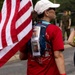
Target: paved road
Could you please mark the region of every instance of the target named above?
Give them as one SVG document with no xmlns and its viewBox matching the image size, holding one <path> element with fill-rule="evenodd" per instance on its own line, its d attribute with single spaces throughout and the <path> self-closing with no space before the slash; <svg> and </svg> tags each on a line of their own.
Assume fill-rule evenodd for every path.
<svg viewBox="0 0 75 75">
<path fill-rule="evenodd" d="M 74 54 L 75 50 L 75 48 L 67 48 L 64 52 L 65 59 L 66 67 L 66 71 L 68 75 L 75 75 L 75 69 L 73 59 Z"/>
<path fill-rule="evenodd" d="M 17 61 L 10 62 L 3 66 L 0 70 L 0 75 L 26 75 L 26 70 L 27 64 L 26 66 L 26 61 L 21 61 L 17 60 Z M 66 65 L 66 69 L 67 75 L 75 75 L 75 68 L 73 64 L 73 56 L 75 48 L 67 48 L 64 52 L 65 59 Z"/>
<path fill-rule="evenodd" d="M 12 62 L 7 64 L 3 67 L 0 69 L 0 75 L 26 75 L 25 72 L 26 74 L 26 69 L 27 65 L 26 67 L 26 61 L 14 61 L 16 62 Z"/>
</svg>

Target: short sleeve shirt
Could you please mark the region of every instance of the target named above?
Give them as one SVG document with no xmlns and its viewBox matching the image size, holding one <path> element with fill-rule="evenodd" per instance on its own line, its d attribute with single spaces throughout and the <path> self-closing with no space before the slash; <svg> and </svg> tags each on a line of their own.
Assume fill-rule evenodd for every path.
<svg viewBox="0 0 75 75">
<path fill-rule="evenodd" d="M 60 75 L 59 71 L 56 64 L 55 59 L 53 54 L 52 54 L 48 57 L 42 57 L 41 59 L 43 63 L 44 64 L 40 64 L 33 59 L 29 56 L 28 61 L 27 71 L 27 75 Z M 63 41 L 62 37 L 62 33 L 60 29 L 58 29 L 60 28 L 54 25 L 50 25 L 52 24 L 48 25 L 48 27 L 46 29 L 46 36 L 47 40 L 50 40 L 48 41 L 52 40 L 53 52 L 55 51 L 59 51 L 64 49 Z"/>
<path fill-rule="evenodd" d="M 53 50 L 55 51 L 62 50 L 64 49 L 64 45 L 62 37 L 62 32 L 59 28 L 59 27 L 56 26 L 51 24 L 51 25 L 48 26 L 46 30 L 46 35 L 47 33 L 46 37 L 49 38 L 47 39 L 52 41 Z"/>
</svg>

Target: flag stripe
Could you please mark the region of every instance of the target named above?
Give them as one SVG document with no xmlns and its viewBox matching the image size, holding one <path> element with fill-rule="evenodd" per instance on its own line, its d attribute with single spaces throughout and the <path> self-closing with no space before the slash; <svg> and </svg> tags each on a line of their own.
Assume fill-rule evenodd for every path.
<svg viewBox="0 0 75 75">
<path fill-rule="evenodd" d="M 2 35 L 1 33 L 2 37 L 1 36 L 2 39 L 2 46 L 5 47 L 7 46 L 6 38 L 6 34 L 5 31 L 6 33 L 5 29 L 6 31 L 6 26 L 9 20 L 11 12 L 10 9 L 11 11 L 11 1 L 5 0 L 7 1 L 6 4 L 7 2 L 6 6 L 8 14 L 7 12 L 6 16 L 7 14 L 6 18 L 2 31 Z"/>
<path fill-rule="evenodd" d="M 22 0 L 20 3 L 20 7 L 19 11 L 23 9 L 24 5 L 25 7 L 26 5 L 30 0 Z"/>
<path fill-rule="evenodd" d="M 22 41 L 22 40 L 24 37 L 27 42 L 27 39 L 31 37 L 32 34 L 29 35 L 28 34 L 30 33 L 32 29 L 32 24 L 31 26 L 32 22 L 30 22 L 30 24 L 23 30 L 18 34 L 19 41 L 19 42 L 17 43 L 16 43 L 11 46 L 7 47 L 0 51 L 0 59 L 4 57 L 4 55 L 6 55 L 11 49 L 17 45 L 19 45 L 17 44 L 21 41 Z M 29 37 L 27 38 L 26 39 L 27 34 Z M 19 46 L 18 47 L 22 46 L 22 44 Z M 12 53 L 13 55 L 14 50 Z M 24 43 L 23 41 L 22 43 Z M 16 50 L 16 49 L 15 48 L 15 50 Z"/>
<path fill-rule="evenodd" d="M 4 48 L 2 46 L 2 34 L 1 36 L 2 32 L 2 29 L 6 19 L 7 14 L 6 16 L 7 12 L 7 8 L 5 7 L 7 7 L 6 2 L 6 0 L 5 0 L 3 6 L 1 14 L 2 12 L 2 19 L 0 25 L 0 49 Z"/>
<path fill-rule="evenodd" d="M 15 12 L 18 13 L 17 9 L 18 10 L 17 6 L 20 6 L 18 4 L 16 5 L 16 4 L 18 0 L 11 0 L 11 10 L 10 11 L 11 11 L 10 18 L 9 18 L 9 21 L 6 28 L 5 34 L 6 33 L 6 41 L 9 47 L 9 45 L 12 45 L 17 40 L 17 35 L 16 35 L 15 27 L 14 27 L 15 25 L 12 25 L 13 22 L 13 19 L 15 19 L 15 18 L 13 18 L 15 16 Z M 11 31 L 12 31 L 14 34 L 11 34 Z M 13 40 L 13 37 L 15 38 L 15 40 Z M 12 28 L 13 30 L 11 30 Z M 11 36 L 11 35 L 13 35 Z M 12 36 L 14 36 L 12 37 Z M 9 0 L 8 0 L 9 1 Z M 7 3 L 8 4 L 8 3 Z M 16 10 L 16 11 L 15 11 Z M 15 21 L 15 20 L 14 20 Z M 10 31 L 9 30 L 10 30 Z M 14 35 L 15 35 L 15 36 Z"/>
<path fill-rule="evenodd" d="M 31 2 L 30 1 L 24 6 L 26 7 L 24 7 L 20 10 L 18 14 L 19 16 L 17 17 L 17 21 L 22 15 L 22 14 L 26 13 L 30 7 L 31 6 Z"/>
<path fill-rule="evenodd" d="M 20 47 L 21 49 L 28 41 L 31 37 L 32 35 L 32 22 L 31 17 L 32 19 L 31 14 L 31 10 L 32 12 L 31 8 L 32 8 L 30 3 L 28 3 L 32 0 L 22 0 L 20 4 L 20 8 L 19 8 L 17 16 L 19 16 L 16 21 L 16 25 L 15 25 L 18 39 L 18 42 L 16 42 L 12 45 L 6 47 L 0 51 L 0 67 L 6 63 L 19 49 L 20 51 Z M 24 4 L 24 2 L 25 2 L 25 3 Z M 22 7 L 21 8 L 21 6 L 22 6 Z M 21 15 L 20 16 L 20 14 L 21 14 Z"/>
<path fill-rule="evenodd" d="M 13 40 L 13 44 L 14 43 L 18 41 L 17 35 L 16 37 L 17 34 L 15 24 L 15 22 L 17 18 L 16 19 L 20 5 L 20 1 L 19 0 L 15 0 L 17 1 L 16 4 L 15 12 L 14 16 L 12 20 L 11 27 L 11 31 L 10 32 L 12 33 L 10 33 Z M 13 31 L 13 30 L 15 30 L 15 35 Z M 13 37 L 16 36 L 15 38 Z"/>
<path fill-rule="evenodd" d="M 17 28 L 17 32 L 18 34 L 28 25 L 31 21 L 31 14 L 26 20 L 26 21 L 21 24 L 22 25 Z"/>
<path fill-rule="evenodd" d="M 12 57 L 19 50 L 19 45 L 20 47 L 23 47 L 27 42 L 30 39 L 32 33 L 32 30 L 26 35 L 26 37 L 23 38 L 17 45 L 15 45 L 15 47 L 11 48 L 11 50 L 6 55 L 2 57 L 2 59 L 0 59 L 0 67 L 3 66 L 5 62 L 6 63 L 8 59 L 9 61 L 10 57 Z M 4 58 L 5 60 L 3 60 Z M 9 56 L 11 56 L 9 57 Z M 30 35 L 30 36 L 29 36 Z"/>
<path fill-rule="evenodd" d="M 17 25 L 16 25 L 16 28 L 20 27 L 22 23 L 30 16 L 30 12 L 31 12 L 30 4 L 31 5 L 29 1 L 28 4 L 26 4 L 26 6 L 24 6 L 24 8 L 23 8 L 19 11 L 18 15 L 20 15 L 17 17 L 17 22 L 16 21 Z M 28 6 L 27 5 L 28 5 Z"/>
<path fill-rule="evenodd" d="M 16 14 L 18 13 L 18 9 L 20 4 L 20 1 L 16 0 L 9 0 L 11 1 L 7 0 L 6 1 L 7 14 L 5 15 L 7 15 L 4 26 L 3 25 L 2 34 L 1 32 L 2 38 L 1 36 L 2 40 L 2 46 L 3 48 L 7 46 L 11 45 L 17 41 L 18 41 L 17 36 L 17 34 L 15 28 Z M 9 30 L 10 30 L 10 31 L 9 32 Z"/>
</svg>

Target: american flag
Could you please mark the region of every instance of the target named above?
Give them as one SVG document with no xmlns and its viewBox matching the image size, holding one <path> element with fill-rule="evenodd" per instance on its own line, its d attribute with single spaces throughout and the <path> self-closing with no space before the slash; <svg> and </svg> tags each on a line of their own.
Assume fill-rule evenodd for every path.
<svg viewBox="0 0 75 75">
<path fill-rule="evenodd" d="M 31 17 L 32 5 L 32 1 L 30 0 L 5 0 L 4 2 L 0 16 L 0 67 L 6 63 L 18 50 L 21 50 L 19 49 L 26 44 L 31 37 L 32 33 L 32 22 Z"/>
</svg>

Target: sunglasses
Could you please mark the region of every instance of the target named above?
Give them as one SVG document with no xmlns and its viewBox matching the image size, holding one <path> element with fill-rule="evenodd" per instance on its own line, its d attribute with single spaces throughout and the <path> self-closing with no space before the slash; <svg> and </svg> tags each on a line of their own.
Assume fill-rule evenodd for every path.
<svg viewBox="0 0 75 75">
<path fill-rule="evenodd" d="M 47 11 L 52 10 L 56 11 L 55 10 L 55 8 L 50 8 L 48 9 L 47 10 Z"/>
</svg>

